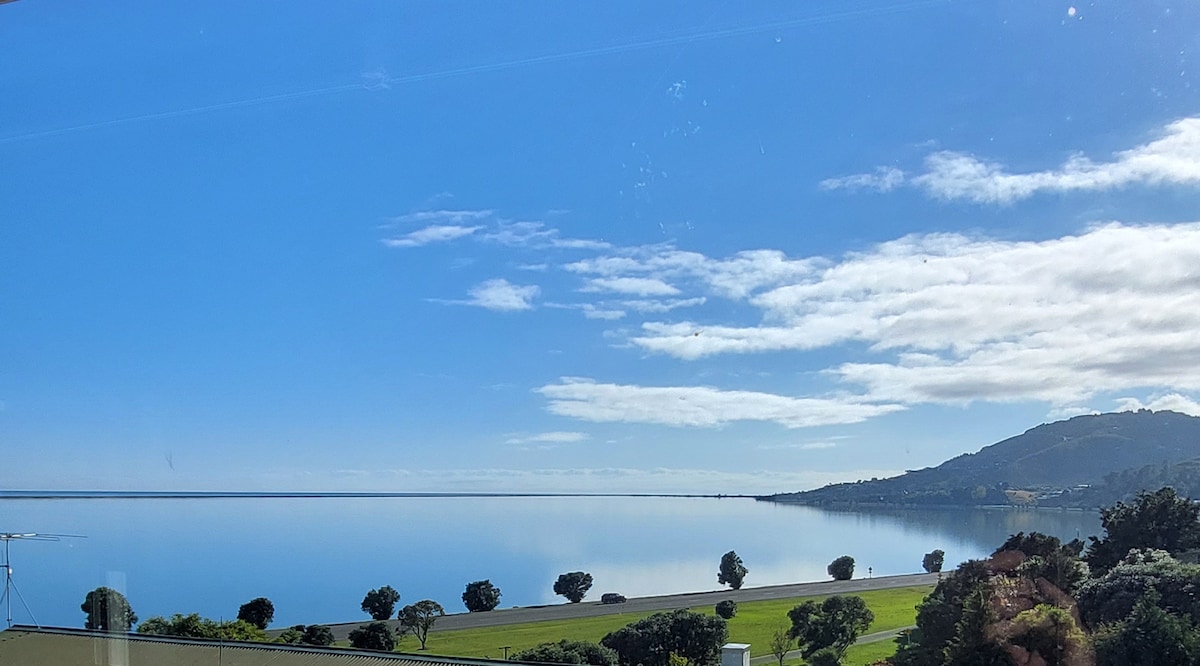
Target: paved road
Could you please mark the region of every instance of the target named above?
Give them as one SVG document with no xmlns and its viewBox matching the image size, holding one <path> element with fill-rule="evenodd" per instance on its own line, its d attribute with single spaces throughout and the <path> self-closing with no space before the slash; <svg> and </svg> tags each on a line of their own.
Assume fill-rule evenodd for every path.
<svg viewBox="0 0 1200 666">
<path fill-rule="evenodd" d="M 907 575 L 856 579 L 847 581 L 827 581 L 692 593 L 632 598 L 623 604 L 604 605 L 596 601 L 573 604 L 559 604 L 506 609 L 482 613 L 463 613 L 448 615 L 438 620 L 432 631 L 447 631 L 461 629 L 489 627 L 552 620 L 560 620 L 616 614 L 660 611 L 714 604 L 727 598 L 739 603 L 804 596 L 851 593 L 893 588 L 935 584 L 939 574 L 911 574 Z M 368 621 L 358 621 L 330 625 L 336 640 L 347 640 L 349 632 Z"/>
</svg>

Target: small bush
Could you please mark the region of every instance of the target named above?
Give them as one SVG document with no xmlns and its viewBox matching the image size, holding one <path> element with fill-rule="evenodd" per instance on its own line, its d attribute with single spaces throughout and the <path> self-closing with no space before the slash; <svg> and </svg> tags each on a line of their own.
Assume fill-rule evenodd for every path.
<svg viewBox="0 0 1200 666">
<path fill-rule="evenodd" d="M 737 614 L 737 605 L 735 601 L 731 600 L 724 600 L 719 602 L 715 606 L 715 613 L 726 620 L 731 619 Z"/>
</svg>

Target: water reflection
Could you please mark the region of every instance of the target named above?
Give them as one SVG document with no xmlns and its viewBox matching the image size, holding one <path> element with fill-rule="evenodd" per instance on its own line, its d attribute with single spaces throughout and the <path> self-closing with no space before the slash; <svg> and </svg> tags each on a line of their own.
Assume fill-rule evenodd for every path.
<svg viewBox="0 0 1200 666">
<path fill-rule="evenodd" d="M 720 554 L 735 548 L 750 569 L 747 586 L 825 579 L 825 567 L 834 557 L 849 553 L 857 559 L 859 576 L 918 572 L 923 554 L 937 547 L 946 551 L 947 565 L 986 555 L 1014 531 L 1042 531 L 1068 539 L 1097 532 L 1098 516 L 1088 513 L 967 510 L 886 510 L 843 512 L 738 499 L 573 497 L 563 498 L 224 499 L 220 500 L 0 500 L 0 530 L 84 533 L 90 538 L 70 543 L 28 544 L 13 551 L 16 581 L 40 622 L 50 625 L 81 626 L 80 604 L 88 589 L 122 580 L 139 616 L 195 612 L 216 618 L 233 616 L 241 603 L 261 595 L 275 601 L 277 625 L 364 619 L 358 606 L 366 590 L 388 583 L 400 590 L 405 604 L 427 597 L 438 600 L 452 612 L 462 611 L 460 596 L 466 582 L 487 577 L 503 590 L 502 606 L 557 602 L 550 588 L 560 572 L 589 570 L 596 580 L 591 597 L 607 591 L 636 595 L 717 589 L 716 572 Z"/>
</svg>

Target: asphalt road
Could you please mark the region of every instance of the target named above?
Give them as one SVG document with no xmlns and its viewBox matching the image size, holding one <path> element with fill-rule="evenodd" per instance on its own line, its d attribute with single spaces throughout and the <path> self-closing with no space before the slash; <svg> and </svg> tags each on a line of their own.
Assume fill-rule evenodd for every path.
<svg viewBox="0 0 1200 666">
<path fill-rule="evenodd" d="M 853 593 L 874 590 L 935 584 L 939 574 L 911 574 L 907 575 L 855 579 L 847 581 L 827 581 L 670 595 L 630 598 L 626 603 L 605 605 L 595 601 L 502 609 L 479 613 L 461 613 L 444 616 L 438 620 L 432 631 L 445 631 L 499 626 L 553 620 L 561 620 L 617 614 L 661 611 L 699 606 L 712 605 L 721 600 L 730 599 L 737 603 L 806 596 Z M 336 640 L 346 640 L 350 631 L 371 620 L 329 625 Z M 389 623 L 397 630 L 397 622 L 393 620 Z"/>
</svg>

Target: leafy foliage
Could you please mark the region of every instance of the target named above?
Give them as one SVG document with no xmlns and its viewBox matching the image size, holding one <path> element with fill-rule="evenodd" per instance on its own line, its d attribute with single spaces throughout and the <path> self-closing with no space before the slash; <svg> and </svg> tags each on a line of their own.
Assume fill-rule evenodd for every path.
<svg viewBox="0 0 1200 666">
<path fill-rule="evenodd" d="M 731 600 L 722 600 L 715 605 L 714 612 L 720 617 L 727 620 L 731 619 L 736 616 L 737 610 L 737 605 L 735 601 Z"/>
<path fill-rule="evenodd" d="M 769 645 L 771 653 L 777 659 L 779 666 L 783 666 L 785 660 L 788 652 L 792 650 L 795 643 L 794 639 L 791 634 L 789 627 L 781 627 L 773 632 L 771 638 Z"/>
<path fill-rule="evenodd" d="M 1193 622 L 1188 618 L 1170 613 L 1160 607 L 1157 591 L 1150 590 L 1137 601 L 1127 620 L 1120 623 L 1107 625 L 1096 633 L 1095 646 L 1098 666 L 1156 666 L 1164 664 L 1190 665 L 1200 663 L 1200 636 Z"/>
<path fill-rule="evenodd" d="M 592 666 L 618 666 L 618 655 L 614 650 L 599 644 L 583 641 L 572 641 L 563 639 L 557 642 L 542 643 L 528 649 L 515 653 L 513 659 L 520 661 L 540 662 L 564 664 L 588 664 Z"/>
<path fill-rule="evenodd" d="M 274 605 L 270 600 L 264 597 L 258 597 L 240 606 L 237 616 L 237 618 L 265 630 L 273 619 L 274 613 Z"/>
<path fill-rule="evenodd" d="M 321 625 L 308 625 L 303 631 L 303 636 L 300 642 L 307 645 L 322 646 L 328 646 L 333 644 L 334 638 L 332 631 L 329 626 Z"/>
<path fill-rule="evenodd" d="M 268 638 L 264 630 L 242 619 L 222 622 L 203 617 L 196 613 L 184 615 L 176 613 L 169 618 L 158 616 L 151 617 L 140 624 L 137 630 L 139 634 L 194 638 L 267 642 Z"/>
<path fill-rule="evenodd" d="M 400 626 L 405 630 L 410 632 L 420 641 L 420 650 L 425 650 L 428 634 L 438 618 L 445 615 L 443 607 L 435 601 L 426 599 L 403 607 L 399 613 Z"/>
<path fill-rule="evenodd" d="M 837 558 L 830 563 L 827 568 L 827 573 L 836 580 L 849 580 L 853 578 L 855 562 L 854 558 L 848 555 L 844 555 Z"/>
<path fill-rule="evenodd" d="M 944 551 L 940 549 L 936 549 L 924 555 L 922 565 L 923 569 L 928 573 L 936 573 L 941 571 L 944 563 Z"/>
<path fill-rule="evenodd" d="M 393 651 L 396 643 L 395 638 L 391 629 L 385 621 L 376 621 L 351 631 L 349 635 L 350 645 L 355 648 L 383 651 Z"/>
<path fill-rule="evenodd" d="M 735 552 L 731 550 L 723 555 L 720 562 L 717 579 L 719 584 L 728 585 L 735 590 L 740 589 L 748 572 L 741 559 Z"/>
<path fill-rule="evenodd" d="M 469 612 L 482 612 L 494 610 L 500 604 L 501 590 L 487 579 L 468 583 L 462 596 L 463 603 Z"/>
<path fill-rule="evenodd" d="M 824 648 L 815 652 L 805 660 L 808 666 L 840 666 L 841 663 L 842 653 L 833 648 Z"/>
<path fill-rule="evenodd" d="M 1019 573 L 1032 580 L 1043 578 L 1065 592 L 1071 592 L 1086 578 L 1089 572 L 1087 566 L 1078 559 L 1084 547 L 1083 542 L 1077 539 L 1064 544 L 1056 537 L 1036 532 L 1032 532 L 1027 535 L 1022 531 L 1010 536 L 993 554 L 993 557 L 1005 552 L 1020 552 L 1027 558 L 1019 565 L 1022 569 Z"/>
<path fill-rule="evenodd" d="M 839 656 L 867 630 L 874 619 L 874 615 L 861 598 L 856 596 L 831 596 L 820 602 L 808 601 L 794 607 L 787 613 L 791 624 L 790 634 L 796 641 L 803 656 L 807 659 L 822 649 L 833 648 Z"/>
<path fill-rule="evenodd" d="M 695 666 L 712 666 L 720 661 L 720 648 L 727 641 L 728 631 L 724 619 L 683 610 L 654 614 L 607 635 L 601 640 L 601 644 L 618 652 L 620 666 L 668 666 L 669 657 L 672 653 L 685 658 Z"/>
<path fill-rule="evenodd" d="M 90 630 L 120 632 L 128 632 L 133 624 L 137 623 L 138 619 L 125 596 L 117 590 L 107 587 L 99 587 L 87 593 L 80 609 L 85 613 L 85 628 Z"/>
<path fill-rule="evenodd" d="M 1076 596 L 1079 609 L 1085 622 L 1093 627 L 1119 622 L 1131 613 L 1138 600 L 1153 592 L 1159 605 L 1169 612 L 1189 617 L 1200 618 L 1200 599 L 1196 598 L 1200 586 L 1200 566 L 1183 564 L 1162 550 L 1135 549 L 1129 552 L 1125 559 L 1101 575 L 1090 579 L 1081 585 Z"/>
<path fill-rule="evenodd" d="M 365 595 L 361 605 L 362 611 L 368 614 L 374 621 L 385 621 L 391 617 L 400 598 L 400 594 L 390 586 L 385 586 L 371 590 Z"/>
<path fill-rule="evenodd" d="M 593 581 L 591 574 L 580 571 L 561 574 L 554 584 L 553 589 L 555 594 L 566 597 L 571 603 L 578 603 L 585 597 L 588 590 L 592 587 Z"/>
<path fill-rule="evenodd" d="M 1200 507 L 1189 500 L 1178 496 L 1172 488 L 1162 488 L 1155 493 L 1140 493 L 1130 505 L 1122 502 L 1101 510 L 1101 522 L 1106 534 L 1101 540 L 1093 537 L 1085 559 L 1094 570 L 1102 572 L 1116 565 L 1133 548 L 1149 548 L 1163 550 L 1175 554 L 1200 547 Z"/>
</svg>

